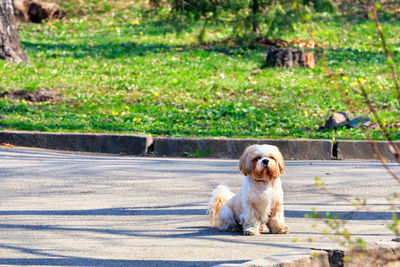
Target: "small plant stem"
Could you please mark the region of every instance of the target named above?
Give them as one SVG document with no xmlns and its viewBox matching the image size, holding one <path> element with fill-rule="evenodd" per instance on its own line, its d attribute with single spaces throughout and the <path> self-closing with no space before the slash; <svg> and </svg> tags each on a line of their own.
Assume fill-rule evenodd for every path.
<svg viewBox="0 0 400 267">
<path fill-rule="evenodd" d="M 375 23 L 375 25 L 381 41 L 383 49 L 384 49 L 388 64 L 389 64 L 391 70 L 393 81 L 397 91 L 397 97 L 400 102 L 400 88 L 393 61 L 390 51 L 388 48 L 387 43 L 377 16 L 377 9 L 373 6 L 371 4 L 370 8 L 372 16 L 372 19 Z"/>
<path fill-rule="evenodd" d="M 252 23 L 253 31 L 256 35 L 256 37 L 259 37 L 259 26 L 258 17 L 257 17 L 260 10 L 260 5 L 259 0 L 253 0 L 252 3 Z"/>
<path fill-rule="evenodd" d="M 375 142 L 371 139 L 370 135 L 367 135 L 368 139 L 372 146 L 374 151 L 375 152 L 377 156 L 380 160 L 382 164 L 392 177 L 400 184 L 400 177 L 396 175 L 393 171 L 387 164 L 380 152 Z"/>
<path fill-rule="evenodd" d="M 395 114 L 400 115 L 400 110 L 395 109 L 390 107 L 389 105 L 375 100 L 370 99 L 368 100 L 372 102 L 371 103 L 382 109 L 386 109 L 390 111 L 390 112 L 397 113 Z M 355 88 L 352 88 L 352 91 L 359 95 L 360 95 L 362 94 L 363 93 Z"/>
<path fill-rule="evenodd" d="M 386 126 L 382 122 L 379 117 L 374 107 L 371 98 L 370 100 L 365 89 L 361 84 L 360 86 L 361 90 L 361 94 L 364 98 L 365 102 L 368 107 L 370 111 L 374 116 L 377 122 L 380 127 L 382 132 L 385 137 L 389 142 L 394 151 L 393 153 L 398 163 L 400 163 L 400 151 L 396 144 L 392 140 Z M 381 28 L 376 14 L 376 10 L 373 6 L 373 19 L 375 22 L 379 35 L 380 35 L 385 52 L 392 71 L 392 77 L 394 81 L 398 94 L 399 99 L 400 101 L 400 89 L 394 67 L 393 61 L 388 59 L 391 59 L 391 55 L 389 51 Z M 375 141 L 372 140 L 370 133 L 366 130 L 366 135 L 373 148 L 377 156 L 382 163 L 386 169 L 396 181 L 400 183 L 400 177 L 396 175 L 391 168 L 387 165 L 386 161 L 383 157 L 378 148 Z M 336 75 L 333 75 L 330 69 L 325 60 L 325 55 L 321 51 L 320 47 L 317 42 L 315 37 L 312 32 L 307 23 L 305 25 L 307 31 L 315 44 L 316 52 L 321 56 L 321 60 L 328 76 L 331 77 L 336 78 Z M 356 110 L 353 102 L 350 98 L 346 92 L 339 84 L 335 78 L 335 87 L 338 88 L 344 97 L 351 112 L 355 113 Z"/>
<path fill-rule="evenodd" d="M 400 164 L 400 151 L 398 147 L 393 141 L 390 136 L 385 125 L 383 124 L 378 115 L 370 99 L 369 99 L 365 89 L 362 85 L 360 87 L 362 91 L 362 95 L 364 98 L 366 103 L 369 108 L 370 112 L 374 115 L 375 119 L 382 130 L 381 130 L 386 139 L 388 140 L 394 151 L 394 155 L 398 163 L 399 162 Z M 390 173 L 395 180 L 400 183 L 400 179 L 389 167 L 379 151 L 375 141 L 374 143 L 369 134 L 367 134 L 368 140 L 370 141 L 377 156 L 380 160 L 389 173 Z"/>
<path fill-rule="evenodd" d="M 204 42 L 205 37 L 206 33 L 207 22 L 207 18 L 206 18 L 204 23 L 202 27 L 198 36 L 198 40 L 200 44 L 203 44 Z"/>
</svg>

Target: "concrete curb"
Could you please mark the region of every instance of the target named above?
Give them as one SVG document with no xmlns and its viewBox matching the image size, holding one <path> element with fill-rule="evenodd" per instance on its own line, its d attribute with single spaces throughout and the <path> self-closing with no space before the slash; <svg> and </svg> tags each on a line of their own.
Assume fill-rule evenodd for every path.
<svg viewBox="0 0 400 267">
<path fill-rule="evenodd" d="M 330 140 L 318 139 L 314 140 L 300 139 L 246 139 L 224 138 L 181 138 L 153 137 L 149 135 L 99 134 L 64 133 L 13 131 L 0 131 L 0 144 L 4 143 L 19 146 L 72 151 L 119 154 L 130 155 L 147 155 L 151 154 L 158 157 L 193 157 L 238 159 L 248 145 L 257 144 L 269 144 L 278 146 L 287 160 L 327 160 L 336 159 L 349 160 L 353 159 L 370 160 L 376 160 L 375 152 L 369 141 L 359 140 L 339 140 L 334 143 Z M 376 145 L 384 158 L 388 161 L 394 161 L 395 157 L 391 151 L 389 141 L 376 141 Z M 395 142 L 400 148 L 400 140 Z"/>
<path fill-rule="evenodd" d="M 337 155 L 338 159 L 364 159 L 362 160 L 379 159 L 374 155 L 376 154 L 372 146 L 371 142 L 363 140 L 352 141 L 348 140 L 341 140 L 337 142 Z M 393 161 L 396 160 L 393 154 L 390 149 L 390 145 L 388 141 L 376 141 L 375 143 L 377 147 L 383 158 L 389 161 Z M 398 141 L 393 142 L 400 148 L 400 142 Z"/>
<path fill-rule="evenodd" d="M 217 158 L 227 158 L 238 159 L 247 146 L 255 144 L 269 144 L 278 146 L 285 158 L 289 160 L 328 160 L 332 159 L 332 149 L 333 143 L 329 140 L 313 140 L 291 139 L 214 139 L 208 138 L 204 139 L 194 138 L 190 138 L 186 139 L 182 138 L 154 138 L 153 142 L 154 150 L 154 155 L 164 157 L 180 157 L 195 156 Z"/>
<path fill-rule="evenodd" d="M 152 142 L 152 137 L 145 135 L 141 136 L 131 135 L 94 134 L 59 133 L 28 132 L 16 131 L 0 131 L 0 144 L 3 143 L 19 146 L 42 148 L 51 149 L 73 151 L 120 154 L 135 155 L 147 155 L 148 149 Z"/>
</svg>

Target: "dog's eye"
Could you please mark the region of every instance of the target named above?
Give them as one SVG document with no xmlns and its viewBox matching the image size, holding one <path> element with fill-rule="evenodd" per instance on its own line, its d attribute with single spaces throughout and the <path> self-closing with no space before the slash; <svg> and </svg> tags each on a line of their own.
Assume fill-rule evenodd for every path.
<svg viewBox="0 0 400 267">
<path fill-rule="evenodd" d="M 262 158 L 259 156 L 253 159 L 256 161 L 258 161 Z"/>
</svg>

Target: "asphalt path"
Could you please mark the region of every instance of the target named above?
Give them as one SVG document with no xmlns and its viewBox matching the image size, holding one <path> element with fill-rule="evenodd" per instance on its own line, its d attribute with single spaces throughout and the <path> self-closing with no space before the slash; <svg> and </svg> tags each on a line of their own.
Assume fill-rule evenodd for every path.
<svg viewBox="0 0 400 267">
<path fill-rule="evenodd" d="M 0 265 L 73 266 L 198 266 L 251 264 L 252 260 L 263 259 L 264 264 L 272 264 L 304 257 L 318 249 L 340 249 L 340 235 L 335 235 L 337 239 L 324 235 L 325 230 L 332 234 L 336 232 L 324 223 L 304 216 L 314 209 L 321 214 L 329 214 L 347 222 L 340 230 L 347 229 L 352 235 L 352 241 L 361 238 L 370 246 L 396 246 L 395 235 L 387 228 L 393 216 L 387 198 L 399 191 L 400 186 L 377 161 L 286 161 L 287 173 L 282 178 L 284 193 L 285 219 L 292 232 L 287 235 L 274 235 L 266 233 L 255 237 L 245 236 L 240 233 L 223 232 L 209 227 L 206 206 L 211 192 L 218 184 L 226 184 L 233 192 L 239 189 L 243 178 L 238 169 L 238 160 L 150 158 L 62 152 L 34 149 L 0 147 Z M 326 183 L 325 189 L 315 188 L 316 175 Z M 365 200 L 369 208 L 356 208 L 352 203 Z M 390 166 L 399 175 L 400 167 L 391 162 Z"/>
</svg>

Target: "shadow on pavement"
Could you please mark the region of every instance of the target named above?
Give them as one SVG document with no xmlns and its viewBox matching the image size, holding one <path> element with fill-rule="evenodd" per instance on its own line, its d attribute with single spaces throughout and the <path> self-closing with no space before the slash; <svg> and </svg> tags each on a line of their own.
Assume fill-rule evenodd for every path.
<svg viewBox="0 0 400 267">
<path fill-rule="evenodd" d="M 83 257 L 64 256 L 51 253 L 43 253 L 39 250 L 14 246 L 9 246 L 0 244 L 0 248 L 18 251 L 24 253 L 31 254 L 35 258 L 0 258 L 0 265 L 21 266 L 98 266 L 209 266 L 227 263 L 242 263 L 246 261 L 231 261 L 233 260 L 225 261 L 179 261 L 157 260 L 130 260 L 108 259 L 103 259 Z M 43 256 L 42 258 L 36 256 Z"/>
</svg>

